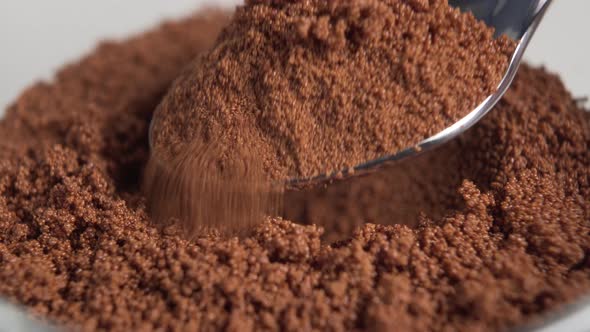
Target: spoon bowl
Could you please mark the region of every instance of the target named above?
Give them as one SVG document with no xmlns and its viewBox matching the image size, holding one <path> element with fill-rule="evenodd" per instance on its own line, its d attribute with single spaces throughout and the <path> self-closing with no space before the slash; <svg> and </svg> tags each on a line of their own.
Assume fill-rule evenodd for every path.
<svg viewBox="0 0 590 332">
<path fill-rule="evenodd" d="M 450 0 L 449 4 L 463 11 L 472 12 L 474 16 L 494 28 L 496 36 L 505 35 L 517 41 L 517 46 L 511 58 L 505 74 L 494 93 L 490 95 L 468 114 L 457 122 L 438 133 L 412 146 L 390 155 L 371 160 L 348 169 L 306 178 L 299 178 L 287 180 L 286 187 L 303 187 L 308 185 L 326 182 L 339 178 L 371 172 L 376 170 L 385 165 L 418 155 L 441 145 L 458 136 L 470 128 L 486 115 L 494 107 L 507 91 L 514 79 L 522 61 L 524 53 L 551 3 L 554 0 Z"/>
</svg>

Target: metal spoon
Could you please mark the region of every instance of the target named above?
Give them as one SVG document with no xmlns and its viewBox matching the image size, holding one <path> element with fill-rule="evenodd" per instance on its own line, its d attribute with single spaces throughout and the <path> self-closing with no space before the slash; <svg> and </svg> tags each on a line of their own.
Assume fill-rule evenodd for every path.
<svg viewBox="0 0 590 332">
<path fill-rule="evenodd" d="M 291 179 L 287 181 L 287 187 L 300 187 L 314 183 L 328 181 L 338 177 L 367 172 L 389 163 L 412 157 L 439 146 L 460 135 L 475 124 L 493 108 L 506 92 L 514 79 L 523 58 L 524 53 L 549 6 L 553 0 L 449 0 L 449 4 L 464 11 L 471 11 L 476 17 L 495 29 L 497 36 L 504 34 L 516 40 L 518 44 L 513 54 L 506 72 L 496 91 L 488 97 L 472 111 L 460 120 L 437 134 L 399 152 L 366 162 L 349 169 L 307 178 Z"/>
</svg>

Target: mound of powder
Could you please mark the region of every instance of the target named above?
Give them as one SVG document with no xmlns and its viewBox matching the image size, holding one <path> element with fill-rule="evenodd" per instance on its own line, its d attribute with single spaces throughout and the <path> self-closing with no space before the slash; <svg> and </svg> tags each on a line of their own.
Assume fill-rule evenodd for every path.
<svg viewBox="0 0 590 332">
<path fill-rule="evenodd" d="M 52 83 L 39 83 L 24 92 L 0 123 L 0 294 L 37 315 L 80 330 L 276 330 L 496 331 L 527 323 L 590 291 L 590 116 L 576 104 L 557 77 L 538 69 L 522 68 L 511 90 L 491 114 L 459 140 L 417 163 L 347 181 L 325 189 L 314 189 L 301 196 L 288 194 L 285 214 L 306 226 L 277 218 L 268 218 L 245 239 L 205 237 L 189 242 L 172 227 L 161 230 L 152 227 L 139 186 L 139 176 L 148 158 L 147 134 L 151 114 L 173 79 L 199 53 L 208 49 L 228 17 L 211 11 L 177 23 L 170 23 L 126 42 L 104 44 L 88 57 L 63 69 Z M 332 245 L 321 238 L 341 240 Z"/>
<path fill-rule="evenodd" d="M 159 159 L 172 160 L 194 142 L 219 145 L 218 159 L 221 165 L 245 152 L 257 155 L 269 177 L 275 179 L 299 178 L 343 170 L 414 145 L 456 122 L 483 101 L 496 87 L 505 71 L 515 43 L 505 37 L 495 40 L 491 29 L 471 15 L 450 7 L 446 0 L 420 1 L 396 0 L 313 1 L 251 1 L 239 8 L 228 26 L 212 48 L 185 70 L 164 99 L 156 114 L 152 134 L 152 146 Z"/>
</svg>

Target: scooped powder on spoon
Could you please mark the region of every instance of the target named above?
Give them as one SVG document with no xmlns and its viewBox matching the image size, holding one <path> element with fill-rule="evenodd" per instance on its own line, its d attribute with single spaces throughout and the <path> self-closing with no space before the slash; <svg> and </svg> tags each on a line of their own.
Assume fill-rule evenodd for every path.
<svg viewBox="0 0 590 332">
<path fill-rule="evenodd" d="M 472 110 L 494 90 L 502 77 L 515 44 L 506 37 L 494 39 L 494 31 L 471 15 L 450 7 L 446 0 L 417 1 L 397 0 L 311 1 L 250 1 L 240 7 L 211 50 L 199 58 L 183 72 L 162 102 L 155 116 L 152 131 L 152 149 L 159 159 L 169 160 L 195 142 L 222 146 L 217 157 L 221 165 L 245 151 L 257 154 L 269 178 L 276 180 L 306 177 L 345 169 L 411 146 L 451 125 Z"/>
</svg>

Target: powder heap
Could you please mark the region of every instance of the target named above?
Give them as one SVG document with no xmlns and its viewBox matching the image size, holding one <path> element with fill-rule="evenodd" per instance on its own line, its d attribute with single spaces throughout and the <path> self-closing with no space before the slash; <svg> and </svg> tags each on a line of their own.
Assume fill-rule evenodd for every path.
<svg viewBox="0 0 590 332">
<path fill-rule="evenodd" d="M 23 93 L 0 123 L 0 294 L 37 315 L 80 330 L 148 331 L 153 330 L 289 330 L 496 331 L 527 323 L 590 290 L 590 116 L 577 106 L 558 78 L 542 70 L 524 67 L 506 96 L 489 116 L 458 140 L 418 164 L 345 181 L 332 188 L 310 190 L 305 197 L 287 197 L 286 213 L 305 225 L 270 217 L 246 239 L 226 239 L 209 236 L 187 242 L 172 226 L 162 230 L 152 227 L 139 186 L 139 176 L 148 159 L 148 128 L 151 114 L 173 79 L 199 53 L 208 49 L 228 17 L 211 11 L 177 23 L 170 23 L 126 42 L 104 44 L 88 57 L 63 69 L 52 83 L 39 83 Z M 398 177 L 407 174 L 417 182 L 399 182 Z M 321 237 L 342 239 L 331 245 Z M 413 188 L 405 199 L 405 188 Z M 360 225 L 364 221 L 381 223 Z"/>
<path fill-rule="evenodd" d="M 260 159 L 268 177 L 277 180 L 306 177 L 347 169 L 367 161 L 411 147 L 454 123 L 472 110 L 495 90 L 505 71 L 515 43 L 504 37 L 494 40 L 494 31 L 471 15 L 450 7 L 446 0 L 417 1 L 399 0 L 312 1 L 249 1 L 239 9 L 213 47 L 184 71 L 163 101 L 155 116 L 152 134 L 152 146 L 159 159 L 172 160 L 192 143 L 220 145 L 218 158 L 221 165 L 246 151 Z"/>
</svg>

